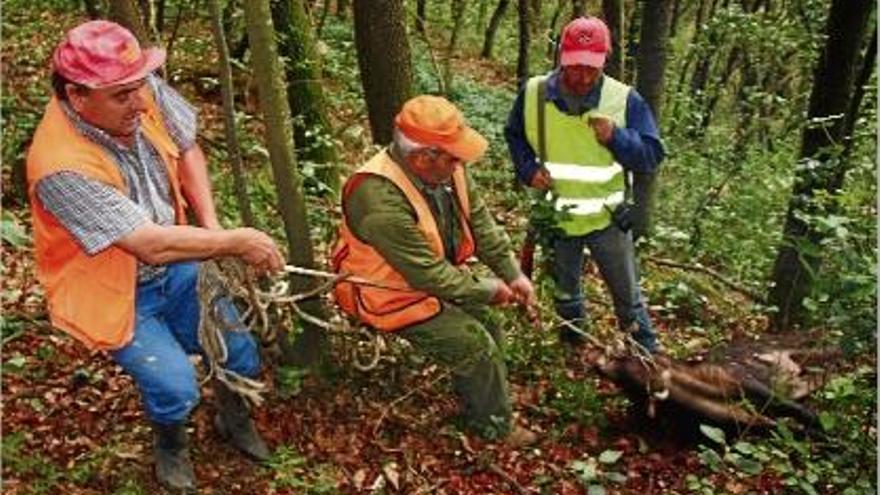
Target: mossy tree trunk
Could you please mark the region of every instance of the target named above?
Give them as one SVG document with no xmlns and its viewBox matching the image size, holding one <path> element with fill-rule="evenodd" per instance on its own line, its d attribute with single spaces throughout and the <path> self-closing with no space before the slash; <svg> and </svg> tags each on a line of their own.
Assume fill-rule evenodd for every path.
<svg viewBox="0 0 880 495">
<path fill-rule="evenodd" d="M 307 160 L 320 166 L 317 177 L 334 192 L 339 189 L 339 172 L 336 165 L 338 155 L 332 136 L 332 130 L 327 116 L 322 85 L 322 70 L 310 20 L 301 1 L 293 0 L 271 0 L 272 17 L 277 33 L 279 53 L 286 58 L 285 71 L 287 86 L 287 100 L 293 116 L 294 141 L 297 145 L 297 157 L 300 161 Z"/>
<path fill-rule="evenodd" d="M 302 186 L 302 180 L 297 170 L 294 138 L 290 109 L 287 102 L 283 71 L 281 67 L 272 19 L 269 0 L 250 0 L 245 11 L 245 16 L 252 54 L 252 64 L 257 83 L 261 110 L 264 118 L 266 137 L 278 202 L 277 206 L 282 218 L 287 239 L 289 261 L 295 265 L 310 268 L 315 268 L 314 252 L 309 232 L 305 199 Z M 281 339 L 284 362 L 298 366 L 304 366 L 319 363 L 325 350 L 326 336 L 321 329 L 304 321 L 304 330 L 292 344 L 288 335 Z M 316 287 L 316 280 L 301 276 L 291 276 L 291 290 L 296 293 L 302 293 Z M 326 311 L 319 301 L 311 300 L 301 306 L 304 310 L 317 317 L 326 320 Z"/>
<path fill-rule="evenodd" d="M 771 323 L 775 329 L 785 330 L 804 321 L 804 300 L 811 292 L 822 257 L 823 241 L 826 236 L 816 223 L 810 223 L 809 218 L 820 218 L 836 212 L 836 199 L 850 165 L 844 152 L 848 134 L 847 124 L 851 119 L 848 113 L 857 111 L 857 106 L 852 105 L 857 68 L 864 35 L 873 4 L 871 0 L 833 0 L 827 22 L 825 47 L 817 62 L 807 120 L 814 123 L 806 126 L 803 131 L 799 164 L 783 230 L 783 240 L 774 265 L 769 300 L 778 310 Z"/>
</svg>

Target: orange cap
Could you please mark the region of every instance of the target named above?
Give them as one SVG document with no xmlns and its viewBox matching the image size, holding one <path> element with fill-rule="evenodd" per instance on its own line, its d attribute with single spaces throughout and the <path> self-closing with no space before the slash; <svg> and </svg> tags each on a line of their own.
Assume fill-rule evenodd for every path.
<svg viewBox="0 0 880 495">
<path fill-rule="evenodd" d="M 395 126 L 408 138 L 422 145 L 440 148 L 467 163 L 482 157 L 488 147 L 488 142 L 483 136 L 468 126 L 460 110 L 453 104 L 443 97 L 427 95 L 421 95 L 408 100 L 395 118 Z"/>
</svg>

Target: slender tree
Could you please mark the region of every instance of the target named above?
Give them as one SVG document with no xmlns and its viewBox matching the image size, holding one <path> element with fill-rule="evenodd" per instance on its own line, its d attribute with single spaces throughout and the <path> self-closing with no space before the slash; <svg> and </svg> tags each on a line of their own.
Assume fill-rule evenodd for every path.
<svg viewBox="0 0 880 495">
<path fill-rule="evenodd" d="M 444 81 L 443 85 L 447 92 L 451 89 L 453 76 L 452 61 L 457 45 L 462 26 L 466 8 L 466 4 L 465 0 L 451 0 L 450 4 L 451 10 L 451 14 L 453 21 L 453 28 L 451 32 L 449 42 L 447 46 L 444 71 Z"/>
<path fill-rule="evenodd" d="M 244 177 L 242 156 L 236 130 L 235 116 L 234 92 L 229 53 L 222 21 L 222 12 L 218 0 L 210 0 L 209 4 L 212 18 L 212 29 L 219 56 L 220 82 L 223 105 L 227 153 L 232 170 L 234 190 L 244 224 L 250 226 L 256 225 L 248 196 L 246 182 Z"/>
<path fill-rule="evenodd" d="M 336 0 L 336 15 L 339 20 L 346 20 L 348 17 L 348 12 L 350 8 L 351 0 Z M 363 0 L 356 0 L 355 4 L 356 3 L 364 3 Z"/>
<path fill-rule="evenodd" d="M 142 13 L 136 0 L 110 0 L 108 14 L 109 19 L 125 27 L 134 34 L 141 46 L 152 46 L 155 44 L 144 22 Z"/>
<path fill-rule="evenodd" d="M 625 23 L 624 6 L 622 0 L 603 0 L 602 5 L 603 17 L 609 28 L 612 38 L 612 50 L 605 69 L 608 74 L 617 79 L 623 80 L 625 73 Z"/>
<path fill-rule="evenodd" d="M 303 3 L 299 0 L 270 0 L 273 22 L 277 29 L 279 52 L 287 59 L 284 65 L 287 84 L 287 100 L 293 115 L 294 140 L 298 147 L 297 159 L 310 161 L 322 165 L 319 171 L 318 178 L 333 190 L 339 190 L 339 172 L 335 165 L 337 161 L 337 152 L 332 140 L 327 137 L 332 133 L 325 107 L 320 59 L 315 43 L 311 24 Z"/>
<path fill-rule="evenodd" d="M 670 6 L 668 0 L 643 0 L 643 7 L 637 64 L 637 75 L 636 88 L 647 102 L 659 124 L 661 120 L 666 64 L 666 41 L 669 30 Z M 656 174 L 634 173 L 633 192 L 635 203 L 633 236 L 637 239 L 648 236 L 650 232 Z"/>
<path fill-rule="evenodd" d="M 783 233 L 784 238 L 774 265 L 769 300 L 778 310 L 772 321 L 773 328 L 784 330 L 804 321 L 803 301 L 810 294 L 821 259 L 822 242 L 826 235 L 809 218 L 835 212 L 834 196 L 838 194 L 849 166 L 846 160 L 841 160 L 841 152 L 847 137 L 845 132 L 854 92 L 855 71 L 865 30 L 873 2 L 869 0 L 832 0 L 826 27 L 826 43 L 816 69 L 807 117 L 811 122 L 803 131 L 800 156 L 801 163 L 796 172 L 792 196 L 787 211 Z M 833 199 L 824 202 L 821 198 L 827 196 Z"/>
<path fill-rule="evenodd" d="M 410 49 L 405 26 L 405 8 L 402 0 L 375 0 L 370 2 L 362 1 L 354 1 L 355 38 L 359 65 L 373 139 L 374 143 L 385 144 L 391 142 L 394 117 L 407 99 L 411 96 L 412 73 L 411 66 Z"/>
<path fill-rule="evenodd" d="M 488 12 L 489 0 L 479 0 L 478 12 L 477 19 L 475 25 L 478 34 L 482 30 L 485 23 Z"/>
<path fill-rule="evenodd" d="M 252 62 L 259 93 L 260 104 L 265 124 L 267 142 L 278 201 L 278 209 L 281 214 L 287 239 L 289 260 L 295 265 L 311 268 L 315 267 L 314 254 L 307 221 L 307 213 L 301 178 L 297 171 L 294 141 L 290 110 L 286 98 L 284 75 L 280 64 L 269 0 L 249 0 L 245 15 L 252 53 Z M 299 366 L 314 364 L 320 361 L 325 347 L 326 337 L 320 328 L 304 321 L 304 330 L 292 345 L 289 338 L 281 338 L 284 361 Z M 294 275 L 291 279 L 292 291 L 302 293 L 316 287 L 315 280 Z M 305 310 L 318 317 L 326 319 L 325 310 L 319 300 L 311 300 L 302 306 Z"/>
<path fill-rule="evenodd" d="M 100 5 L 98 0 L 83 0 L 82 2 L 85 10 L 90 19 L 98 19 L 102 17 Z"/>
<path fill-rule="evenodd" d="M 507 0 L 499 0 L 487 26 L 485 33 L 484 41 L 480 57 L 488 59 L 492 57 L 492 51 L 496 34 L 502 20 L 510 2 Z"/>
<path fill-rule="evenodd" d="M 425 33 L 425 25 L 427 21 L 426 0 L 417 0 L 416 9 L 416 17 L 415 22 L 416 28 L 419 33 Z"/>
<path fill-rule="evenodd" d="M 528 0 L 518 0 L 518 11 L 519 43 L 517 65 L 516 73 L 518 85 L 524 84 L 529 76 L 529 57 L 530 35 L 530 9 Z"/>
</svg>

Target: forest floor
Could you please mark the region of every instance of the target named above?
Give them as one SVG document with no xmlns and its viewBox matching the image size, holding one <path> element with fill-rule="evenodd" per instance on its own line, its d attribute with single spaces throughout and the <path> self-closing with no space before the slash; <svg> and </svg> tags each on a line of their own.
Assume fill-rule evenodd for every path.
<svg viewBox="0 0 880 495">
<path fill-rule="evenodd" d="M 552 333 L 523 335 L 517 354 L 531 357 L 511 364 L 510 380 L 516 420 L 541 434 L 538 444 L 520 450 L 465 435 L 456 425 L 457 406 L 447 373 L 413 355 L 403 342 L 393 341 L 380 366 L 366 373 L 354 369 L 344 348 L 350 337 L 331 336 L 331 362 L 323 373 L 301 377 L 268 363 L 263 376 L 270 388 L 267 402 L 255 412 L 258 428 L 276 452 L 266 467 L 246 461 L 218 438 L 211 425 L 214 406 L 209 386 L 203 388 L 202 404 L 191 417 L 192 453 L 201 494 L 330 493 L 547 493 L 560 494 L 607 493 L 643 494 L 688 492 L 688 475 L 695 474 L 722 493 L 780 494 L 783 479 L 769 469 L 748 478 L 732 472 L 711 473 L 704 468 L 697 447 L 699 435 L 696 425 L 674 425 L 676 417 L 651 421 L 625 401 L 615 386 L 592 373 L 578 356 L 563 353 Z M 133 383 L 105 354 L 90 352 L 71 338 L 50 328 L 34 273 L 32 249 L 26 243 L 4 244 L 2 289 L 4 321 L 2 341 L 3 493 L 123 494 L 162 493 L 153 476 L 150 433 Z M 36 120 L 39 110 L 36 97 L 47 90 L 45 61 L 63 29 L 76 23 L 73 15 L 30 9 L 4 15 L 4 105 L 16 118 Z M 763 327 L 762 317 L 736 310 L 745 302 L 721 292 L 703 308 L 741 333 Z M 665 342 L 686 341 L 703 350 L 709 342 L 685 322 L 651 308 Z M 182 89 L 202 111 L 203 128 L 214 136 L 222 136 L 218 97 Z M 471 59 L 461 61 L 458 70 L 502 88 L 502 70 Z M 28 226 L 28 214 L 22 203 L 8 202 L 4 191 L 5 214 Z M 4 166 L 4 189 L 14 185 L 15 174 Z M 591 284 L 601 286 L 595 273 L 590 273 Z M 610 315 L 598 324 L 613 325 Z M 664 275 L 656 268 L 653 280 Z"/>
</svg>

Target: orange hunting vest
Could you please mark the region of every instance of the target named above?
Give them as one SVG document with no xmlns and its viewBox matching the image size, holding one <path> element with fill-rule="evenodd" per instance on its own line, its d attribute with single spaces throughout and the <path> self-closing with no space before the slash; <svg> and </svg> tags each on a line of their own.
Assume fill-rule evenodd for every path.
<svg viewBox="0 0 880 495">
<path fill-rule="evenodd" d="M 53 325 L 70 334 L 92 349 L 117 349 L 127 344 L 133 338 L 137 259 L 123 249 L 112 246 L 92 256 L 86 254 L 63 225 L 44 208 L 36 194 L 36 184 L 42 178 L 60 171 L 69 170 L 110 185 L 127 195 L 128 188 L 115 161 L 104 149 L 81 134 L 70 121 L 54 96 L 48 104 L 43 117 L 35 132 L 27 157 L 27 179 L 32 215 L 37 275 L 46 292 L 49 313 Z M 185 203 L 181 194 L 178 172 L 179 151 L 167 131 L 151 91 L 146 87 L 141 90 L 149 94 L 147 112 L 141 116 L 141 130 L 159 153 L 166 167 L 175 205 L 177 223 L 185 223 Z"/>
<path fill-rule="evenodd" d="M 338 241 L 333 253 L 333 266 L 335 271 L 366 279 L 377 285 L 342 281 L 336 285 L 334 291 L 336 301 L 344 311 L 364 323 L 382 331 L 390 332 L 428 320 L 438 314 L 442 308 L 439 298 L 411 288 L 403 276 L 398 272 L 371 246 L 359 240 L 350 230 L 347 218 L 343 218 Z M 343 190 L 343 205 L 360 180 L 359 176 L 372 175 L 383 177 L 391 181 L 403 192 L 415 211 L 418 228 L 423 233 L 438 259 L 444 257 L 444 246 L 434 217 L 425 199 L 398 164 L 393 161 L 387 151 L 382 151 L 360 168 L 346 183 Z M 470 226 L 470 208 L 464 170 L 462 166 L 458 166 L 453 174 L 453 181 L 460 212 L 459 224 L 463 231 L 454 262 L 457 265 L 464 263 L 476 250 Z"/>
</svg>

